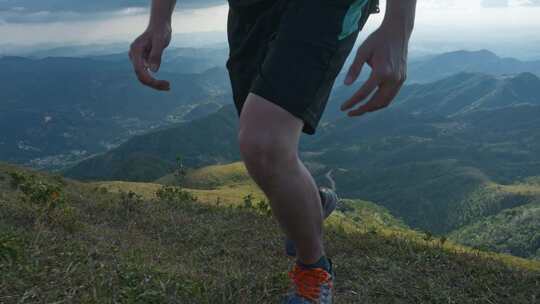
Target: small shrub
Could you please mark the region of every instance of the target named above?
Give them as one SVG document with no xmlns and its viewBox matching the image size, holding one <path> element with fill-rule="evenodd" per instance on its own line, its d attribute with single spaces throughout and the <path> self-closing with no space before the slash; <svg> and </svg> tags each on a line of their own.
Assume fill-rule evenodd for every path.
<svg viewBox="0 0 540 304">
<path fill-rule="evenodd" d="M 243 197 L 243 204 L 238 207 L 239 208 L 244 209 L 253 210 L 263 215 L 270 216 L 272 215 L 272 211 L 270 205 L 266 200 L 262 199 L 255 203 L 254 201 L 254 197 L 251 193 Z"/>
<path fill-rule="evenodd" d="M 253 203 L 253 196 L 251 193 L 243 197 L 243 203 L 242 207 L 248 209 L 252 209 L 254 204 Z"/>
<path fill-rule="evenodd" d="M 174 174 L 177 178 L 181 179 L 185 177 L 187 173 L 187 171 L 183 163 L 182 157 L 179 154 L 176 158 L 176 167 L 174 173 Z"/>
<path fill-rule="evenodd" d="M 255 205 L 255 209 L 260 213 L 267 216 L 271 216 L 272 214 L 272 210 L 270 205 L 266 200 L 262 199 Z"/>
<path fill-rule="evenodd" d="M 156 191 L 156 195 L 159 200 L 166 203 L 176 205 L 180 205 L 192 202 L 196 202 L 197 198 L 193 194 L 178 187 L 172 186 L 163 186 Z"/>
<path fill-rule="evenodd" d="M 425 232 L 423 239 L 427 242 L 429 242 L 433 240 L 433 234 L 431 232 L 427 231 L 428 232 Z"/>
<path fill-rule="evenodd" d="M 440 238 L 440 242 L 441 246 L 444 246 L 445 242 L 446 244 L 447 239 L 448 238 L 444 236 Z"/>
<path fill-rule="evenodd" d="M 59 184 L 52 184 L 39 179 L 34 175 L 27 175 L 22 173 L 12 172 L 10 174 L 12 187 L 21 191 L 22 195 L 21 200 L 29 205 L 36 213 L 35 224 L 40 224 L 43 222 L 55 226 L 59 226 L 69 231 L 73 231 L 77 225 L 77 217 L 74 209 L 68 206 L 63 190 L 63 182 Z"/>
<path fill-rule="evenodd" d="M 28 176 L 20 173 L 10 173 L 12 180 L 11 184 L 14 188 L 19 190 L 24 194 L 23 199 L 27 202 L 35 205 L 47 211 L 49 211 L 64 204 L 65 202 L 62 193 L 62 186 L 50 184 L 38 179 L 33 175 Z"/>
</svg>

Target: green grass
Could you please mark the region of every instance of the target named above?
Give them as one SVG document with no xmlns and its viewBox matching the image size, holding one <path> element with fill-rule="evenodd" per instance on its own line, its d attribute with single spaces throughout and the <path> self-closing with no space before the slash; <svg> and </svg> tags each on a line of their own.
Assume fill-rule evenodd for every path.
<svg viewBox="0 0 540 304">
<path fill-rule="evenodd" d="M 540 187 L 523 183 L 519 183 L 508 185 L 502 185 L 491 182 L 477 188 L 469 193 L 466 197 L 455 204 L 448 216 L 448 221 L 453 229 L 458 229 L 462 227 L 476 222 L 490 216 L 495 215 L 504 210 L 524 205 L 540 199 Z"/>
<path fill-rule="evenodd" d="M 292 262 L 283 256 L 282 235 L 273 219 L 255 209 L 198 201 L 181 191 L 169 191 L 157 198 L 148 198 L 132 192 L 111 192 L 95 185 L 70 181 L 0 164 L 0 303 L 278 303 L 288 284 L 286 273 Z M 540 296 L 540 263 L 504 255 L 493 254 L 458 246 L 403 228 L 399 222 L 384 215 L 385 210 L 359 202 L 336 213 L 327 223 L 327 252 L 335 261 L 337 303 L 534 303 Z M 59 188 L 59 195 L 46 196 L 45 201 L 49 203 L 60 197 L 66 202 L 62 205 L 52 204 L 56 221 L 42 220 L 42 209 L 19 190 L 14 190 L 9 172 L 18 172 L 26 176 L 35 176 L 32 183 Z M 70 209 L 68 225 L 57 225 L 64 220 L 63 208 Z M 350 213 L 376 217 L 372 220 L 353 219 Z"/>
<path fill-rule="evenodd" d="M 249 176 L 243 163 L 237 162 L 229 164 L 208 166 L 188 172 L 185 177 L 180 180 L 171 174 L 158 179 L 155 183 L 128 182 L 124 181 L 98 182 L 91 183 L 96 187 L 105 188 L 111 192 L 130 191 L 137 192 L 147 199 L 154 199 L 156 190 L 165 185 L 177 185 L 181 184 L 183 189 L 191 193 L 203 202 L 219 202 L 228 205 L 237 205 L 241 204 L 245 196 L 251 194 L 255 201 L 267 200 L 264 194 Z"/>
<path fill-rule="evenodd" d="M 514 255 L 532 258 L 540 260 L 540 202 L 536 202 L 527 205 L 505 210 L 496 215 L 488 217 L 472 224 L 464 227 L 450 234 L 451 239 L 462 244 L 499 252 L 506 252 Z"/>
<path fill-rule="evenodd" d="M 528 181 L 507 185 L 502 185 L 494 183 L 490 183 L 472 193 L 457 205 L 450 217 L 457 228 L 448 234 L 449 238 L 464 245 L 476 247 L 503 253 L 507 253 L 528 258 L 540 258 L 540 236 L 538 232 L 540 228 L 540 210 L 537 205 L 540 200 L 540 186 L 531 182 L 533 178 Z"/>
<path fill-rule="evenodd" d="M 337 211 L 343 214 L 347 219 L 352 221 L 357 225 L 366 229 L 374 228 L 375 229 L 383 227 L 386 228 L 394 228 L 401 229 L 408 228 L 402 221 L 395 218 L 387 209 L 372 202 L 355 199 L 342 199 L 342 200 L 337 209 Z"/>
<path fill-rule="evenodd" d="M 213 189 L 220 186 L 243 183 L 253 183 L 247 172 L 247 171 L 243 162 L 235 162 L 230 164 L 218 165 L 213 165 L 204 167 L 187 172 L 186 176 L 179 180 L 172 174 L 167 175 L 157 180 L 157 183 L 173 185 L 180 184 L 184 187 L 198 189 Z"/>
</svg>

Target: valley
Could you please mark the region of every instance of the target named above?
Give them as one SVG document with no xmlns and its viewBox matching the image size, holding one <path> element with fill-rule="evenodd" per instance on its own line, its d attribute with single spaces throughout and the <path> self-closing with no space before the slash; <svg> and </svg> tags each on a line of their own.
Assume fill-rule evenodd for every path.
<svg viewBox="0 0 540 304">
<path fill-rule="evenodd" d="M 341 101 L 352 93 L 351 88 L 336 85 L 317 136 L 301 138 L 301 157 L 320 185 L 334 186 L 350 207 L 365 200 L 385 209 L 390 216 L 411 229 L 447 238 L 472 247 L 492 250 L 537 260 L 539 247 L 536 223 L 540 221 L 536 206 L 540 201 L 539 186 L 533 182 L 540 174 L 540 79 L 532 72 L 523 72 L 524 67 L 536 65 L 499 58 L 488 51 L 450 53 L 428 58 L 411 64 L 412 80 L 403 89 L 390 109 L 356 119 L 345 118 L 338 110 Z M 59 173 L 70 178 L 89 182 L 110 192 L 131 191 L 147 199 L 155 199 L 155 193 L 163 185 L 179 186 L 202 200 L 242 206 L 246 196 L 258 203 L 265 197 L 247 175 L 241 163 L 236 141 L 237 113 L 231 104 L 226 70 L 211 66 L 222 60 L 217 49 L 197 52 L 193 49 L 177 49 L 169 60 L 171 70 L 162 72 L 181 87 L 169 94 L 160 95 L 138 86 L 134 79 L 122 78 L 128 71 L 127 63 L 116 54 L 77 59 L 61 58 L 30 59 L 6 57 L 0 59 L 6 78 L 11 69 L 21 69 L 23 77 L 11 79 L 15 86 L 3 92 L 2 130 L 7 130 L 17 122 L 21 122 L 15 131 L 0 133 L 1 159 Z M 475 57 L 477 62 L 450 76 L 435 73 L 430 81 L 421 81 L 421 69 L 445 62 L 449 63 Z M 32 74 L 38 84 L 37 90 L 31 94 L 29 85 L 17 80 Z M 171 69 L 185 65 L 186 60 L 193 64 L 188 69 L 195 74 L 176 74 Z M 180 179 L 174 174 L 179 160 L 189 172 L 188 176 Z M 33 102 L 38 95 L 47 96 L 38 107 Z M 202 183 L 193 179 L 195 175 L 207 176 Z M 46 81 L 45 77 L 52 73 L 57 76 Z M 35 74 L 36 63 L 43 71 Z M 496 70 L 486 70 L 490 66 L 497 66 Z M 68 89 L 59 93 L 66 84 Z"/>
</svg>

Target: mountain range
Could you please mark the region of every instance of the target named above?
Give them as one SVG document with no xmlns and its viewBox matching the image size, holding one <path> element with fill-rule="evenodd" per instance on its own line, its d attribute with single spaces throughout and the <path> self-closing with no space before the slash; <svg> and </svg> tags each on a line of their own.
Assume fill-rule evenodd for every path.
<svg viewBox="0 0 540 304">
<path fill-rule="evenodd" d="M 204 116 L 217 110 L 222 105 L 231 103 L 230 85 L 224 65 L 227 57 L 227 49 L 222 44 L 210 47 L 172 48 L 167 51 L 159 77 L 171 79 L 174 88 L 170 94 L 157 93 L 141 86 L 133 76 L 132 69 L 125 53 L 98 55 L 82 58 L 48 57 L 45 50 L 37 58 L 5 57 L 0 58 L 0 78 L 6 86 L 0 94 L 1 128 L 13 131 L 0 133 L 0 159 L 44 169 L 58 170 L 96 153 L 101 153 L 121 143 L 132 136 L 156 128 Z M 504 104 L 507 94 L 516 103 L 534 103 L 534 89 L 524 92 L 516 83 L 514 92 L 506 88 L 504 76 L 495 79 L 475 72 L 509 73 L 526 70 L 537 72 L 538 62 L 501 58 L 488 51 L 458 51 L 431 57 L 413 60 L 410 65 L 409 85 L 401 91 L 403 101 L 410 95 L 414 102 L 406 102 L 410 106 L 415 105 L 422 111 L 435 111 L 434 107 L 426 107 L 431 98 L 444 98 L 446 102 L 440 102 L 436 105 L 445 107 L 450 111 L 461 102 L 472 107 L 485 107 L 469 103 L 451 90 L 461 93 L 464 97 L 468 94 L 479 103 L 496 106 L 495 97 Z M 344 116 L 339 110 L 339 105 L 354 92 L 357 85 L 350 87 L 341 86 L 338 79 L 322 121 L 323 125 Z M 434 82 L 443 78 L 447 74 L 461 69 L 473 72 L 468 76 L 455 76 L 453 81 Z M 523 74 L 520 79 L 512 79 L 526 83 L 533 75 Z M 70 51 L 51 50 L 51 54 L 62 54 Z M 430 87 L 421 86 L 426 81 L 432 82 Z M 471 81 L 470 89 L 465 88 L 465 83 Z M 475 93 L 469 90 L 484 90 Z M 478 99 L 484 93 L 483 100 Z"/>
<path fill-rule="evenodd" d="M 200 73 L 172 73 L 164 71 L 158 76 L 172 80 L 174 84 L 171 92 L 166 94 L 155 92 L 140 85 L 133 74 L 132 69 L 126 59 L 122 61 L 82 58 L 59 58 L 29 59 L 17 57 L 2 57 L 0 61 L 0 79 L 5 85 L 0 94 L 0 129 L 10 131 L 0 133 L 0 158 L 10 162 L 30 164 L 34 167 L 52 169 L 60 168 L 87 155 L 102 152 L 117 145 L 132 136 L 151 129 L 200 116 L 216 110 L 223 104 L 230 101 L 230 91 L 227 73 L 224 68 L 199 69 Z"/>
<path fill-rule="evenodd" d="M 477 72 L 495 75 L 512 74 L 525 72 L 529 72 L 540 76 L 540 60 L 524 61 L 513 58 L 503 58 L 488 50 L 468 51 L 461 50 L 417 59 L 411 62 L 408 72 L 413 78 L 412 79 L 419 82 L 433 81 L 435 77 L 440 78 L 447 77 L 460 72 Z"/>
<path fill-rule="evenodd" d="M 507 68 L 495 70 L 490 74 L 466 71 L 443 77 L 441 73 L 432 73 L 430 82 L 414 81 L 416 72 L 389 109 L 355 119 L 346 118 L 338 109 L 341 101 L 353 93 L 354 88 L 336 85 L 316 137 L 302 137 L 301 150 L 303 158 L 320 185 L 333 179 L 341 196 L 375 201 L 412 228 L 447 236 L 461 243 L 483 247 L 527 257 L 537 257 L 537 235 L 519 227 L 537 219 L 538 187 L 529 181 L 540 174 L 540 104 L 537 92 L 540 82 L 534 71 L 534 62 L 529 62 L 531 72 L 505 72 Z M 188 169 L 240 160 L 236 140 L 237 117 L 231 101 L 227 70 L 218 67 L 225 58 L 219 49 L 172 49 L 159 76 L 173 81 L 173 91 L 168 94 L 160 94 L 138 85 L 124 54 L 101 55 L 88 58 L 53 58 L 31 59 L 16 57 L 0 58 L 0 78 L 6 85 L 0 96 L 0 134 L 0 159 L 50 170 L 63 169 L 66 176 L 87 180 L 159 181 L 176 169 L 178 157 Z M 489 52 L 456 52 L 411 62 L 411 71 L 432 68 L 450 58 L 468 58 L 485 57 L 487 61 L 494 59 Z M 501 57 L 494 62 L 507 62 Z M 469 66 L 483 67 L 469 62 Z"/>
<path fill-rule="evenodd" d="M 115 180 L 138 181 L 153 181 L 171 172 L 176 168 L 177 157 L 181 156 L 183 165 L 190 167 L 199 167 L 212 164 L 228 162 L 239 159 L 239 152 L 237 147 L 234 143 L 237 126 L 236 110 L 229 105 L 214 113 L 187 123 L 183 123 L 160 130 L 156 130 L 142 135 L 135 136 L 117 148 L 83 161 L 66 171 L 64 175 L 83 180 Z"/>
<path fill-rule="evenodd" d="M 327 183 L 329 171 L 341 196 L 373 201 L 385 207 L 411 227 L 445 235 L 468 227 L 506 210 L 531 207 L 540 198 L 539 193 L 524 186 L 523 181 L 530 176 L 540 175 L 540 101 L 534 94 L 540 79 L 531 73 L 523 73 L 511 76 L 493 76 L 475 73 L 461 73 L 433 83 L 409 85 L 398 96 L 392 108 L 357 119 L 343 118 L 325 123 L 319 131 L 319 136 L 302 138 L 301 148 L 303 159 L 320 184 Z M 214 114 L 164 130 L 137 137 L 102 155 L 89 159 L 66 171 L 66 176 L 82 179 L 151 181 L 174 170 L 175 156 L 182 155 L 187 166 L 198 167 L 214 162 L 223 163 L 239 160 L 235 135 L 237 119 L 234 109 L 229 105 Z M 153 170 L 146 169 L 142 175 L 139 168 L 146 168 L 149 163 Z M 524 251 L 514 250 L 518 254 L 525 252 L 532 254 L 531 249 Z"/>
</svg>

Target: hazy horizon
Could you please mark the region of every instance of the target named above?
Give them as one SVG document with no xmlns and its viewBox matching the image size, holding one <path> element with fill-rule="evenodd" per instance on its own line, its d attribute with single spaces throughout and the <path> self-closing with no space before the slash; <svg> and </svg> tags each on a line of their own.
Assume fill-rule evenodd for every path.
<svg viewBox="0 0 540 304">
<path fill-rule="evenodd" d="M 451 0 L 441 1 L 423 0 L 418 2 L 418 12 L 415 32 L 411 44 L 411 52 L 421 55 L 463 49 L 470 50 L 489 49 L 502 56 L 511 56 L 526 59 L 540 59 L 540 51 L 536 46 L 540 44 L 540 17 L 540 1 L 525 1 L 485 0 L 481 1 Z M 11 52 L 39 47 L 93 44 L 127 43 L 144 30 L 148 17 L 148 9 L 144 7 L 118 7 L 108 8 L 104 5 L 88 4 L 81 8 L 76 7 L 76 1 L 72 2 L 71 10 L 44 10 L 46 2 L 35 3 L 31 0 L 13 0 L 11 5 L 26 4 L 27 6 L 9 6 L 9 1 L 0 4 L 0 53 Z M 194 38 L 200 32 L 217 32 L 208 42 L 225 42 L 225 31 L 228 5 L 224 1 L 222 5 L 196 8 L 192 2 L 180 1 L 175 13 L 173 26 L 175 33 L 191 33 Z M 383 13 L 372 16 L 366 27 L 363 36 L 374 30 L 382 20 Z M 215 3 L 215 0 L 208 0 L 200 3 Z M 173 41 L 173 45 L 182 45 L 178 41 Z M 380 6 L 384 9 L 385 1 Z"/>
</svg>

